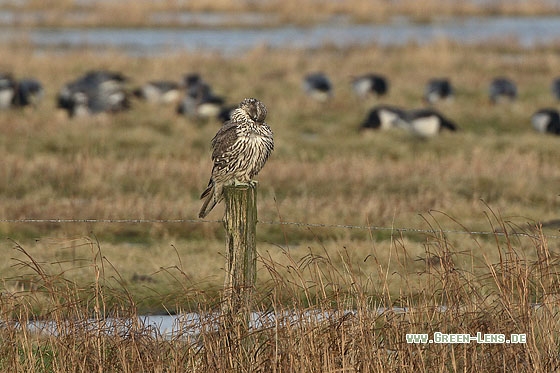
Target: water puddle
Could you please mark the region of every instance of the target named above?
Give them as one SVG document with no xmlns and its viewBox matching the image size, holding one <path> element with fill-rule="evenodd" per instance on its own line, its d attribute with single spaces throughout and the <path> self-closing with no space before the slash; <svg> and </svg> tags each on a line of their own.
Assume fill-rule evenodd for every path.
<svg viewBox="0 0 560 373">
<path fill-rule="evenodd" d="M 91 332 L 99 332 L 104 334 L 125 336 L 139 330 L 147 332 L 153 337 L 161 337 L 165 339 L 194 337 L 202 333 L 216 331 L 220 326 L 222 321 L 219 313 L 212 313 L 203 315 L 195 313 L 176 315 L 163 315 L 141 316 L 136 320 L 125 318 L 110 318 L 97 320 L 93 319 L 63 322 L 45 321 L 30 321 L 24 326 L 31 332 L 41 334 L 57 336 L 67 333 L 72 333 L 77 329 L 84 329 Z M 300 325 L 307 324 L 314 325 L 322 322 L 356 317 L 356 311 L 338 311 L 306 310 L 299 312 L 293 312 L 276 315 L 272 313 L 252 313 L 249 325 L 250 329 L 263 329 L 296 324 Z M 400 313 L 407 312 L 406 308 L 377 309 L 378 315 L 385 312 Z M 20 328 L 19 323 L 15 328 Z"/>
<path fill-rule="evenodd" d="M 17 323 L 10 326 L 19 329 L 23 327 L 31 332 L 44 335 L 59 336 L 69 333 L 75 333 L 77 329 L 109 335 L 118 335 L 122 337 L 135 333 L 145 333 L 154 338 L 173 339 L 180 339 L 193 338 L 205 333 L 210 333 L 218 330 L 224 323 L 219 313 L 209 313 L 205 314 L 193 313 L 186 313 L 177 315 L 161 315 L 139 316 L 136 320 L 128 318 L 89 319 L 57 322 L 51 321 L 30 321 L 23 325 Z M 343 321 L 350 321 L 360 317 L 357 310 L 309 310 L 287 311 L 277 314 L 270 312 L 253 312 L 250 317 L 249 328 L 255 330 L 284 327 L 302 326 L 316 326 L 324 322 L 337 324 Z M 414 308 L 400 307 L 382 307 L 365 312 L 372 312 L 374 317 L 382 315 L 401 315 L 414 312 Z M 546 311 L 544 304 L 534 303 L 529 305 L 533 311 L 537 312 L 542 309 Z M 438 306 L 433 311 L 445 313 L 449 311 L 448 306 Z M 0 327 L 7 327 L 6 323 L 0 323 Z"/>
<path fill-rule="evenodd" d="M 441 39 L 446 39 L 462 43 L 478 43 L 488 41 L 518 42 L 526 48 L 560 41 L 560 16 L 552 17 L 472 17 L 457 19 L 445 19 L 429 24 L 419 24 L 400 19 L 388 24 L 356 24 L 335 21 L 310 27 L 302 27 L 291 25 L 273 28 L 247 28 L 223 29 L 214 27 L 190 29 L 184 28 L 101 28 L 87 29 L 65 28 L 42 28 L 30 29 L 4 28 L 0 34 L 0 41 L 15 43 L 22 41 L 31 43 L 39 50 L 61 50 L 76 49 L 85 47 L 96 50 L 117 49 L 133 55 L 154 55 L 189 51 L 218 52 L 225 55 L 233 55 L 263 45 L 273 48 L 307 49 L 320 47 L 326 44 L 340 47 L 364 45 L 374 43 L 382 45 L 401 45 L 411 42 L 422 44 Z M 225 21 L 220 14 L 215 20 L 209 19 L 210 15 L 206 13 L 204 21 L 219 23 Z M 180 14 L 177 17 L 186 17 L 192 20 L 200 16 Z M 168 15 L 160 15 L 163 23 Z M 251 22 L 253 15 L 247 14 Z"/>
</svg>

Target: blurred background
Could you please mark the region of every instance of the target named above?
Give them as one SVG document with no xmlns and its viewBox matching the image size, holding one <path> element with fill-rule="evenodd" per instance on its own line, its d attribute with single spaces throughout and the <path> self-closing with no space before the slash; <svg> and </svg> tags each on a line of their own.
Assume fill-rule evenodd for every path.
<svg viewBox="0 0 560 373">
<path fill-rule="evenodd" d="M 327 44 L 338 47 L 373 44 L 395 46 L 412 42 L 424 44 L 440 39 L 472 44 L 488 40 L 517 42 L 526 47 L 532 47 L 553 42 L 556 38 L 557 15 L 560 5 L 553 0 L 523 1 L 455 1 L 434 0 L 425 2 L 380 0 L 375 1 L 355 0 L 346 2 L 336 1 L 197 1 L 66 1 L 1 1 L 0 25 L 4 28 L 0 39 L 6 43 L 26 44 L 42 51 L 73 49 L 88 47 L 100 51 L 114 48 L 132 55 L 148 55 L 203 51 L 217 51 L 228 55 L 246 52 L 259 45 L 297 49 L 315 48 Z"/>
</svg>

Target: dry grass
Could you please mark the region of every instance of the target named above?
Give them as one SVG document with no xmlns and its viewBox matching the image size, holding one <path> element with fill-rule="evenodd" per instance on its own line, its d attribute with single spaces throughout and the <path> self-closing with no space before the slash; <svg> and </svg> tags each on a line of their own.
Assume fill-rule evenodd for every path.
<svg viewBox="0 0 560 373">
<path fill-rule="evenodd" d="M 46 100 L 35 110 L 0 112 L 0 214 L 3 218 L 194 219 L 200 206 L 198 197 L 210 173 L 209 143 L 219 123 L 199 123 L 175 116 L 173 107 L 154 108 L 135 101 L 132 111 L 113 116 L 70 121 L 54 109 L 55 94 L 61 85 L 93 67 L 124 71 L 131 79 L 131 87 L 151 78 L 179 79 L 184 73 L 198 71 L 233 104 L 248 96 L 260 97 L 269 107 L 269 122 L 276 134 L 276 151 L 259 177 L 259 271 L 254 308 L 277 313 L 312 310 L 335 311 L 329 319 L 273 326 L 253 332 L 256 342 L 247 356 L 227 346 L 223 331 L 208 331 L 195 338 L 183 335 L 171 340 L 155 337 L 141 325 L 128 325 L 128 333 L 107 335 L 101 325 L 93 330 L 83 324 L 84 317 L 133 316 L 143 312 L 182 311 L 210 312 L 218 307 L 223 276 L 223 235 L 221 223 L 95 224 L 91 223 L 53 224 L 0 223 L 3 253 L 0 309 L 5 325 L 0 331 L 0 371 L 222 371 L 238 360 L 261 371 L 411 370 L 430 371 L 551 371 L 558 368 L 557 313 L 558 277 L 558 226 L 537 227 L 558 218 L 558 138 L 534 134 L 528 118 L 540 106 L 556 106 L 548 87 L 560 69 L 558 46 L 531 49 L 499 45 L 461 46 L 443 41 L 429 45 L 382 48 L 375 46 L 340 50 L 329 47 L 303 52 L 280 51 L 259 47 L 232 60 L 217 55 L 193 54 L 135 58 L 114 52 L 98 55 L 90 51 L 43 55 L 23 47 L 2 46 L 2 69 L 12 71 L 16 77 L 37 76 L 47 88 Z M 420 106 L 424 82 L 432 76 L 449 76 L 458 90 L 456 100 L 438 108 L 457 122 L 463 131 L 421 142 L 402 132 L 358 134 L 358 124 L 375 101 L 361 102 L 353 97 L 348 84 L 351 75 L 374 70 L 390 77 L 390 94 L 380 102 L 412 107 Z M 528 333 L 527 345 L 410 345 L 403 342 L 407 332 Z M 301 92 L 300 77 L 312 70 L 325 70 L 335 83 L 335 99 L 323 106 L 307 101 Z M 495 74 L 512 76 L 519 83 L 520 99 L 514 105 L 493 107 L 487 103 L 486 85 Z M 17 326 L 42 317 L 66 328 L 59 337 L 31 333 Z M 276 221 L 372 226 L 396 229 L 368 229 L 267 224 Z M 377 307 L 410 306 L 413 312 L 377 314 Z M 449 231 L 505 231 L 508 235 L 469 235 Z M 219 220 L 222 211 L 219 207 L 209 218 Z"/>
<path fill-rule="evenodd" d="M 270 122 L 276 134 L 277 149 L 260 176 L 259 204 L 261 221 L 279 220 L 332 224 L 372 225 L 384 227 L 426 227 L 417 214 L 437 210 L 444 211 L 472 230 L 488 230 L 483 200 L 517 225 L 556 219 L 559 200 L 554 190 L 560 177 L 557 166 L 557 138 L 534 134 L 528 116 L 539 107 L 554 105 L 548 86 L 560 67 L 560 59 L 554 47 L 526 52 L 522 49 L 499 50 L 494 46 L 464 47 L 442 42 L 422 47 L 348 49 L 343 52 L 327 48 L 306 53 L 256 49 L 232 61 L 214 55 L 182 55 L 163 58 L 132 58 L 115 52 L 100 56 L 90 52 L 55 55 L 36 55 L 27 50 L 6 49 L 5 70 L 12 70 L 16 76 L 36 76 L 43 80 L 48 94 L 39 110 L 2 113 L 0 146 L 2 160 L 0 192 L 7 197 L 0 207 L 5 218 L 193 219 L 197 214 L 199 193 L 206 183 L 210 169 L 209 142 L 216 130 L 217 123 L 198 124 L 175 116 L 172 107 L 157 109 L 135 101 L 133 111 L 116 116 L 70 121 L 53 108 L 57 89 L 65 82 L 91 68 L 108 68 L 124 71 L 131 79 L 131 87 L 149 79 L 165 78 L 178 79 L 186 72 L 199 71 L 233 104 L 248 96 L 257 96 L 270 106 Z M 439 108 L 458 123 L 463 131 L 427 141 L 418 141 L 401 132 L 358 134 L 356 128 L 373 102 L 357 102 L 347 86 L 351 75 L 373 69 L 390 77 L 391 92 L 382 102 L 411 107 L 420 106 L 424 82 L 433 75 L 450 76 L 458 91 L 455 101 Z M 94 235 L 118 247 L 123 241 L 165 247 L 170 241 L 181 242 L 180 255 L 190 253 L 192 239 L 203 240 L 198 246 L 214 248 L 211 253 L 221 250 L 221 226 L 217 224 L 104 225 L 37 225 L 1 224 L 2 232 L 26 245 L 30 238 L 63 235 L 59 238 Z M 324 108 L 304 99 L 299 82 L 306 71 L 325 70 L 335 82 L 335 99 Z M 496 74 L 512 75 L 520 85 L 520 100 L 512 106 L 493 107 L 486 102 L 486 83 Z M 303 245 L 316 238 L 304 228 L 290 229 L 285 235 L 278 226 L 260 225 L 260 236 L 268 242 Z M 365 233 L 336 230 L 327 234 L 332 239 L 367 240 Z M 220 218 L 220 208 L 211 217 Z"/>
<path fill-rule="evenodd" d="M 1 300 L 0 367 L 1 371 L 52 372 L 83 371 L 145 371 L 164 372 L 253 371 L 257 372 L 330 371 L 432 371 L 510 372 L 556 371 L 559 367 L 557 332 L 560 327 L 558 317 L 558 255 L 551 252 L 542 231 L 527 232 L 533 253 L 520 249 L 521 238 L 496 235 L 494 251 L 500 253 L 498 262 L 454 247 L 439 230 L 427 239 L 429 260 L 423 261 L 418 270 L 410 269 L 411 258 L 406 245 L 396 236 L 389 249 L 393 254 L 389 262 L 375 251 L 357 264 L 352 257 L 356 254 L 349 248 L 310 253 L 299 259 L 292 256 L 290 250 L 280 250 L 284 260 L 278 261 L 268 253 L 259 256 L 260 277 L 266 279 L 253 296 L 253 309 L 262 315 L 262 325 L 248 334 L 227 329 L 228 324 L 213 311 L 219 306 L 216 297 L 196 290 L 182 268 L 167 271 L 183 285 L 175 297 L 199 303 L 190 309 L 202 316 L 200 322 L 193 326 L 185 319 L 182 331 L 165 337 L 137 320 L 137 306 L 124 281 L 105 258 L 97 244 L 89 242 L 91 259 L 82 264 L 90 275 L 91 286 L 81 287 L 66 278 L 66 272 L 53 271 L 51 266 L 37 262 L 19 245 L 14 248 L 27 257 L 17 265 L 34 271 L 36 279 L 33 288 L 3 293 Z M 522 344 L 486 344 L 475 342 L 460 344 L 410 344 L 406 342 L 406 333 L 427 333 L 431 339 L 436 332 L 455 334 L 502 334 L 509 339 L 511 334 L 525 334 L 528 341 Z M 33 328 L 37 306 L 57 335 Z M 396 272 L 402 279 L 396 296 L 390 291 Z M 498 219 L 491 218 L 494 224 L 506 224 Z M 527 260 L 528 253 L 538 260 Z"/>
<path fill-rule="evenodd" d="M 324 1 L 312 0 L 307 1 L 279 0 L 258 2 L 222 0 L 218 1 L 198 0 L 185 2 L 171 1 L 103 1 L 87 2 L 30 0 L 22 2 L 8 2 L 1 7 L 17 14 L 12 25 L 23 26 L 112 27 L 167 27 L 186 26 L 179 16 L 183 13 L 214 13 L 237 14 L 241 13 L 262 14 L 268 16 L 265 27 L 289 23 L 305 25 L 332 20 L 333 15 L 347 16 L 352 20 L 358 22 L 386 22 L 397 16 L 406 16 L 416 21 L 425 22 L 432 21 L 434 17 L 458 16 L 512 15 L 533 16 L 556 14 L 560 9 L 554 1 L 547 0 L 531 1 L 507 1 L 503 0 L 485 1 L 456 1 L 434 0 L 418 2 L 413 0 L 390 2 L 379 0 Z M 230 19 L 223 22 L 222 27 L 243 27 L 243 23 Z M 195 18 L 188 26 L 193 27 L 205 24 L 203 20 L 200 24 Z"/>
</svg>

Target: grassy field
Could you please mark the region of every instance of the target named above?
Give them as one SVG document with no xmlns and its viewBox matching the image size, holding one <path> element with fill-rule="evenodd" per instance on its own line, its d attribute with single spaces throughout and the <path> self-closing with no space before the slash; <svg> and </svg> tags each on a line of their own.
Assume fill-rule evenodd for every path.
<svg viewBox="0 0 560 373">
<path fill-rule="evenodd" d="M 238 13 L 263 14 L 267 16 L 266 22 L 260 26 L 269 27 L 289 23 L 307 25 L 319 22 L 328 22 L 334 16 L 345 16 L 354 22 L 386 22 L 395 17 L 406 17 L 417 22 L 429 22 L 439 17 L 504 15 L 515 16 L 538 16 L 556 14 L 560 11 L 558 4 L 551 0 L 517 1 L 496 0 L 482 1 L 471 0 L 465 1 L 428 0 L 421 3 L 413 0 L 405 0 L 389 2 L 381 0 L 319 1 L 274 0 L 254 2 L 223 0 L 163 1 L 140 0 L 135 2 L 127 1 L 96 1 L 90 2 L 66 0 L 27 0 L 0 4 L 0 9 L 17 14 L 11 25 L 19 27 L 37 26 L 52 27 L 64 26 L 69 27 L 184 27 L 185 23 L 181 19 L 181 15 L 188 12 L 233 14 Z M 223 27 L 244 27 L 241 23 L 232 20 L 223 23 Z M 189 23 L 189 27 L 196 27 L 199 23 L 196 18 Z"/>
<path fill-rule="evenodd" d="M 1 371 L 222 371 L 237 360 L 250 361 L 259 371 L 395 371 L 406 370 L 435 371 L 551 371 L 558 368 L 558 318 L 558 219 L 560 174 L 558 138 L 534 133 L 528 118 L 540 107 L 559 106 L 550 93 L 550 82 L 560 71 L 559 46 L 530 49 L 493 43 L 468 47 L 442 41 L 425 46 L 333 48 L 296 52 L 258 48 L 232 59 L 205 53 L 135 58 L 114 51 L 101 54 L 85 51 L 58 54 L 36 53 L 24 47 L 2 46 L 2 69 L 12 71 L 16 77 L 35 76 L 46 85 L 46 97 L 37 109 L 0 112 L 0 216 L 4 219 L 143 219 L 186 220 L 178 223 L 34 223 L 0 222 L 2 245 L 0 315 L 7 327 L 0 330 Z M 125 72 L 132 87 L 150 79 L 180 79 L 184 73 L 197 71 L 233 104 L 252 96 L 261 99 L 269 108 L 268 122 L 275 133 L 276 150 L 259 176 L 258 281 L 255 308 L 267 312 L 314 309 L 340 312 L 330 319 L 254 332 L 258 342 L 246 357 L 224 342 L 222 331 L 209 332 L 195 339 L 155 340 L 138 324 L 129 335 L 111 336 L 86 328 L 77 321 L 86 316 L 129 315 L 150 312 L 212 311 L 219 305 L 225 265 L 221 206 L 204 222 L 196 220 L 201 194 L 210 176 L 210 141 L 220 123 L 195 121 L 175 116 L 174 107 L 157 107 L 134 101 L 132 110 L 116 115 L 72 120 L 54 108 L 55 94 L 63 84 L 94 67 Z M 437 107 L 462 129 L 424 142 L 400 131 L 361 133 L 356 130 L 370 108 L 378 102 L 420 108 L 424 83 L 433 76 L 449 76 L 457 91 L 455 100 Z M 528 333 L 530 341 L 523 345 L 409 345 L 404 342 L 405 332 L 434 333 Z M 390 94 L 379 100 L 361 101 L 352 95 L 349 83 L 352 75 L 375 71 L 390 78 Z M 301 79 L 308 71 L 325 70 L 335 85 L 335 98 L 323 105 L 308 100 L 301 91 Z M 486 86 L 495 75 L 507 75 L 519 83 L 520 99 L 511 105 L 489 105 Z M 72 321 L 62 339 L 24 333 L 12 322 L 24 323 L 39 317 L 63 324 Z M 413 307 L 416 312 L 376 314 L 377 307 Z M 347 309 L 357 310 L 353 317 L 342 314 Z M 449 312 L 439 312 L 439 305 L 449 306 Z"/>
</svg>

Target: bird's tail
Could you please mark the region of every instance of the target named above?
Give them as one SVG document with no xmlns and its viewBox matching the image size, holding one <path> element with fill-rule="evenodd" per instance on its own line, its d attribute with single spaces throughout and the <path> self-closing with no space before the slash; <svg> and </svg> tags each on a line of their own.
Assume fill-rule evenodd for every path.
<svg viewBox="0 0 560 373">
<path fill-rule="evenodd" d="M 214 207 L 217 203 L 217 199 L 215 197 L 215 188 L 214 184 L 211 180 L 208 186 L 202 194 L 200 198 L 204 200 L 203 204 L 198 215 L 201 219 L 206 217 Z"/>
</svg>

